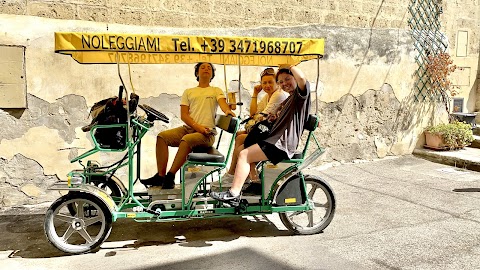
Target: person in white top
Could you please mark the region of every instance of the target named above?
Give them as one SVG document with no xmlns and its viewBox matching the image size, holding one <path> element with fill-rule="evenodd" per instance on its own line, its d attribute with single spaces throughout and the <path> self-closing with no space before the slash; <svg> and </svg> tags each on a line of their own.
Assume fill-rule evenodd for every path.
<svg viewBox="0 0 480 270">
<path fill-rule="evenodd" d="M 260 74 L 261 80 L 261 84 L 255 86 L 254 89 L 250 106 L 250 117 L 256 122 L 262 121 L 264 119 L 269 115 L 275 115 L 279 109 L 282 102 L 288 98 L 289 94 L 277 86 L 275 78 L 275 72 L 273 68 L 267 68 Z M 235 149 L 232 158 L 231 164 L 228 171 L 222 176 L 222 187 L 228 185 L 233 179 L 233 175 L 234 175 L 239 152 L 243 149 L 243 144 L 252 125 L 246 125 L 246 130 L 238 132 L 235 141 Z M 250 180 L 255 181 L 259 180 L 253 163 L 251 167 Z M 266 94 L 257 104 L 257 98 L 260 92 L 264 90 Z"/>
<path fill-rule="evenodd" d="M 198 146 L 209 147 L 213 145 L 216 133 L 215 126 L 215 115 L 218 105 L 226 115 L 236 116 L 231 110 L 221 89 L 209 85 L 215 74 L 214 66 L 210 63 L 199 63 L 195 65 L 195 75 L 199 83 L 197 87 L 186 89 L 182 95 L 180 104 L 181 112 L 181 118 L 185 125 L 172 129 L 161 132 L 157 135 L 156 149 L 157 173 L 153 176 L 147 179 L 142 179 L 139 181 L 145 185 L 154 186 L 162 186 L 163 189 L 170 189 L 174 188 L 175 182 L 175 173 L 179 170 L 186 160 L 186 158 L 193 148 Z M 168 161 L 168 146 L 179 147 L 170 170 L 167 173 L 166 169 Z"/>
</svg>

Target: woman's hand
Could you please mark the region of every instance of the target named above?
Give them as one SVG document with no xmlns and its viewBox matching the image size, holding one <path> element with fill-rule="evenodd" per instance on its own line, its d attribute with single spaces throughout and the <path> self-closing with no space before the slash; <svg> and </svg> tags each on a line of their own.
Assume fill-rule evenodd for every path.
<svg viewBox="0 0 480 270">
<path fill-rule="evenodd" d="M 287 69 L 290 70 L 292 66 L 293 65 L 287 64 L 280 64 L 278 68 L 279 70 L 283 69 Z"/>
<path fill-rule="evenodd" d="M 258 95 L 263 89 L 261 85 L 256 85 L 254 88 L 253 97 L 259 96 Z"/>
</svg>

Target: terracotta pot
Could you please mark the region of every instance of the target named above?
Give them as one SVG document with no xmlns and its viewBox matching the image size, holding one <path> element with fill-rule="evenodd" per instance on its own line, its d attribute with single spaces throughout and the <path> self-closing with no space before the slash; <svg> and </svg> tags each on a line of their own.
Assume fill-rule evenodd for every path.
<svg viewBox="0 0 480 270">
<path fill-rule="evenodd" d="M 447 149 L 447 147 L 444 140 L 442 136 L 425 131 L 424 133 L 425 135 L 426 142 L 425 147 L 429 148 L 436 149 L 440 150 Z"/>
</svg>

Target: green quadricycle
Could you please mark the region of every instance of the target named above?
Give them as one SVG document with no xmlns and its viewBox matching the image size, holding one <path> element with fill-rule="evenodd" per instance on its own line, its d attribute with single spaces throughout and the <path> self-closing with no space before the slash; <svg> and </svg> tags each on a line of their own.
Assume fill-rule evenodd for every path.
<svg viewBox="0 0 480 270">
<path fill-rule="evenodd" d="M 313 134 L 320 122 L 315 114 L 310 114 L 303 129 L 308 133 L 304 148 L 297 152 L 292 159 L 274 165 L 268 161 L 259 162 L 257 166 L 261 182 L 254 191 L 242 193 L 240 205 L 232 206 L 216 201 L 209 196 L 211 191 L 223 190 L 221 175 L 233 153 L 235 136 L 240 126 L 240 118 L 216 115 L 216 127 L 220 130 L 215 147 L 207 149 L 194 149 L 180 171 L 180 184 L 173 189 L 165 190 L 153 186 L 142 192 L 134 192 L 134 186 L 139 180 L 141 164 L 140 150 L 142 139 L 156 121 L 170 121 L 165 115 L 147 105 L 137 105 L 138 99 L 130 97 L 120 75 L 121 83 L 117 101 L 121 101 L 124 94 L 128 106 L 116 101 L 118 111 L 124 110 L 125 120 L 115 124 L 92 126 L 90 132 L 94 144 L 94 148 L 70 161 L 80 163 L 81 169 L 70 172 L 65 180 L 57 182 L 50 189 L 62 191 L 64 195 L 55 201 L 47 211 L 44 224 L 45 233 L 49 241 L 60 250 L 69 253 L 84 253 L 97 249 L 108 238 L 113 222 L 120 218 L 128 218 L 140 222 L 169 222 L 199 218 L 214 218 L 279 213 L 282 222 L 290 230 L 299 234 L 313 234 L 321 232 L 330 224 L 335 212 L 335 197 L 330 185 L 318 176 L 305 174 L 301 171 L 318 158 L 324 151 Z M 78 62 L 84 64 L 116 64 L 120 70 L 120 64 L 156 64 L 209 62 L 216 64 L 244 66 L 276 66 L 280 64 L 295 64 L 304 61 L 316 59 L 317 63 L 323 54 L 324 39 L 306 39 L 234 37 L 182 36 L 82 33 L 55 33 L 55 52 L 70 55 Z M 121 152 L 125 154 L 123 158 L 111 165 L 105 166 L 87 158 L 98 152 Z M 118 169 L 126 166 L 128 186 L 114 175 Z M 137 114 L 137 107 L 141 108 L 146 114 Z M 112 137 L 110 142 L 104 138 L 105 134 Z"/>
</svg>

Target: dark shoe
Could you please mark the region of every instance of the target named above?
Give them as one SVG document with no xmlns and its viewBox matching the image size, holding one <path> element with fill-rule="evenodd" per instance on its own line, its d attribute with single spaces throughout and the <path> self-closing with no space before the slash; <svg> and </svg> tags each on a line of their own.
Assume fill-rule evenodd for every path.
<svg viewBox="0 0 480 270">
<path fill-rule="evenodd" d="M 140 182 L 145 185 L 148 186 L 162 186 L 164 182 L 164 177 L 160 176 L 157 174 L 155 174 L 155 175 L 147 179 L 140 179 Z"/>
<path fill-rule="evenodd" d="M 175 174 L 168 172 L 165 177 L 162 187 L 162 189 L 173 189 L 175 186 Z"/>
<path fill-rule="evenodd" d="M 236 196 L 233 196 L 230 191 L 229 189 L 228 191 L 220 192 L 212 192 L 210 193 L 210 197 L 218 201 L 220 201 L 229 204 L 233 206 L 239 206 L 240 202 L 240 195 Z"/>
</svg>

